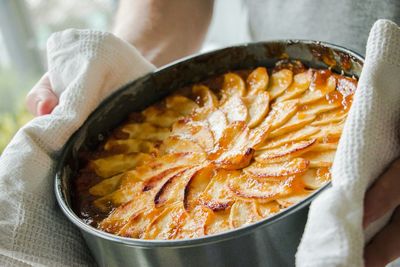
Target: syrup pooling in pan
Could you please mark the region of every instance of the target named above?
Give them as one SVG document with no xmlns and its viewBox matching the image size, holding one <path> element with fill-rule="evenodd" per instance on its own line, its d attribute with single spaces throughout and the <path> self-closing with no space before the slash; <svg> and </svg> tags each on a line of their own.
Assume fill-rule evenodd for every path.
<svg viewBox="0 0 400 267">
<path fill-rule="evenodd" d="M 247 71 L 230 72 L 207 81 L 183 89 L 138 113 L 132 114 L 128 120 L 111 134 L 96 151 L 83 153 L 82 159 L 86 164 L 77 177 L 75 185 L 76 192 L 75 207 L 84 221 L 104 231 L 126 237 L 149 239 L 177 239 L 201 237 L 240 227 L 269 217 L 302 200 L 330 181 L 330 170 L 343 127 L 357 84 L 356 79 L 336 74 L 327 69 L 307 69 L 300 61 L 282 61 L 272 69 L 260 67 Z"/>
</svg>

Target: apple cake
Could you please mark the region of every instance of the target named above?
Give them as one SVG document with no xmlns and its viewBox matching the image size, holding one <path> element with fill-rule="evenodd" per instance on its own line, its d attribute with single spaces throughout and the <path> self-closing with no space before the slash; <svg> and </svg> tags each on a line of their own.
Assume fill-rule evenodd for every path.
<svg viewBox="0 0 400 267">
<path fill-rule="evenodd" d="M 306 68 L 301 62 L 285 60 L 277 63 L 273 69 L 258 67 L 252 70 L 233 71 L 192 86 L 183 88 L 159 102 L 133 114 L 104 140 L 96 151 L 81 153 L 81 159 L 84 164 L 75 181 L 75 208 L 82 220 L 104 231 L 125 237 L 148 239 L 175 239 L 194 238 L 219 233 L 253 223 L 269 217 L 302 200 L 330 181 L 330 169 L 357 83 L 355 77 L 346 77 L 326 69 Z"/>
</svg>

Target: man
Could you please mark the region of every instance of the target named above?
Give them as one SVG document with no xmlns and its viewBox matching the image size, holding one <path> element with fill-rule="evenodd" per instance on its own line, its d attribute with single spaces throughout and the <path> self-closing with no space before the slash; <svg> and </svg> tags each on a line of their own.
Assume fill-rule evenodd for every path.
<svg viewBox="0 0 400 267">
<path fill-rule="evenodd" d="M 400 0 L 323 0 L 317 1 L 309 0 L 285 1 L 271 0 L 265 1 L 247 0 L 250 32 L 255 40 L 282 39 L 288 38 L 295 39 L 309 39 L 325 41 L 341 45 L 363 54 L 369 30 L 374 22 L 380 18 L 386 18 L 400 24 Z M 167 1 L 155 0 L 141 1 L 121 0 L 115 21 L 114 33 L 118 36 L 132 44 L 149 60 L 158 67 L 177 59 L 189 55 L 198 51 L 202 45 L 212 16 L 213 0 L 171 0 Z M 383 266 L 400 256 L 400 178 L 400 160 L 396 160 L 368 191 L 365 201 L 364 228 L 393 208 L 398 207 L 391 221 L 365 248 L 365 258 L 367 266 Z M 30 111 L 36 115 L 49 114 L 58 103 L 58 99 L 52 91 L 48 76 L 44 75 L 37 85 L 32 89 L 27 98 L 27 104 Z"/>
</svg>

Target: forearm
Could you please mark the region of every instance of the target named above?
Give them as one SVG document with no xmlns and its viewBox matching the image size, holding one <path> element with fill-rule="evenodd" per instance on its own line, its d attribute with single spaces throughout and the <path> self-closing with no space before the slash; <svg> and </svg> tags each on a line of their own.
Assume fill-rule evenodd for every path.
<svg viewBox="0 0 400 267">
<path fill-rule="evenodd" d="M 213 0 L 170 0 L 166 1 L 162 0 L 145 0 L 141 1 L 131 0 L 120 0 L 113 31 L 116 35 L 132 44 L 149 60 L 155 65 L 160 66 L 177 59 L 191 54 L 199 50 L 204 40 L 212 16 Z"/>
</svg>

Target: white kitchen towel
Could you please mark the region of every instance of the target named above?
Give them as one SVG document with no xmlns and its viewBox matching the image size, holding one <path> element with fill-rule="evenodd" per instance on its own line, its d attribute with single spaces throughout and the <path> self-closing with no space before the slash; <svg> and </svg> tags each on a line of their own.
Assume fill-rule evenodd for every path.
<svg viewBox="0 0 400 267">
<path fill-rule="evenodd" d="M 87 30 L 69 30 L 52 35 L 47 44 L 49 75 L 55 91 L 60 97 L 60 103 L 50 115 L 35 118 L 18 132 L 0 157 L 0 266 L 88 266 L 95 265 L 78 231 L 63 215 L 56 204 L 53 189 L 53 175 L 55 163 L 61 149 L 68 139 L 80 126 L 101 101 L 114 90 L 134 79 L 156 69 L 142 57 L 135 48 L 111 34 Z"/>
<path fill-rule="evenodd" d="M 297 267 L 326 266 L 363 266 L 363 246 L 388 220 L 391 214 L 371 225 L 364 234 L 362 227 L 363 207 L 364 196 L 368 187 L 388 166 L 394 159 L 400 156 L 399 130 L 400 116 L 400 28 L 395 24 L 387 20 L 379 20 L 374 25 L 368 38 L 365 62 L 353 103 L 346 122 L 332 169 L 332 186 L 311 203 L 308 220 L 296 258 Z"/>
</svg>

